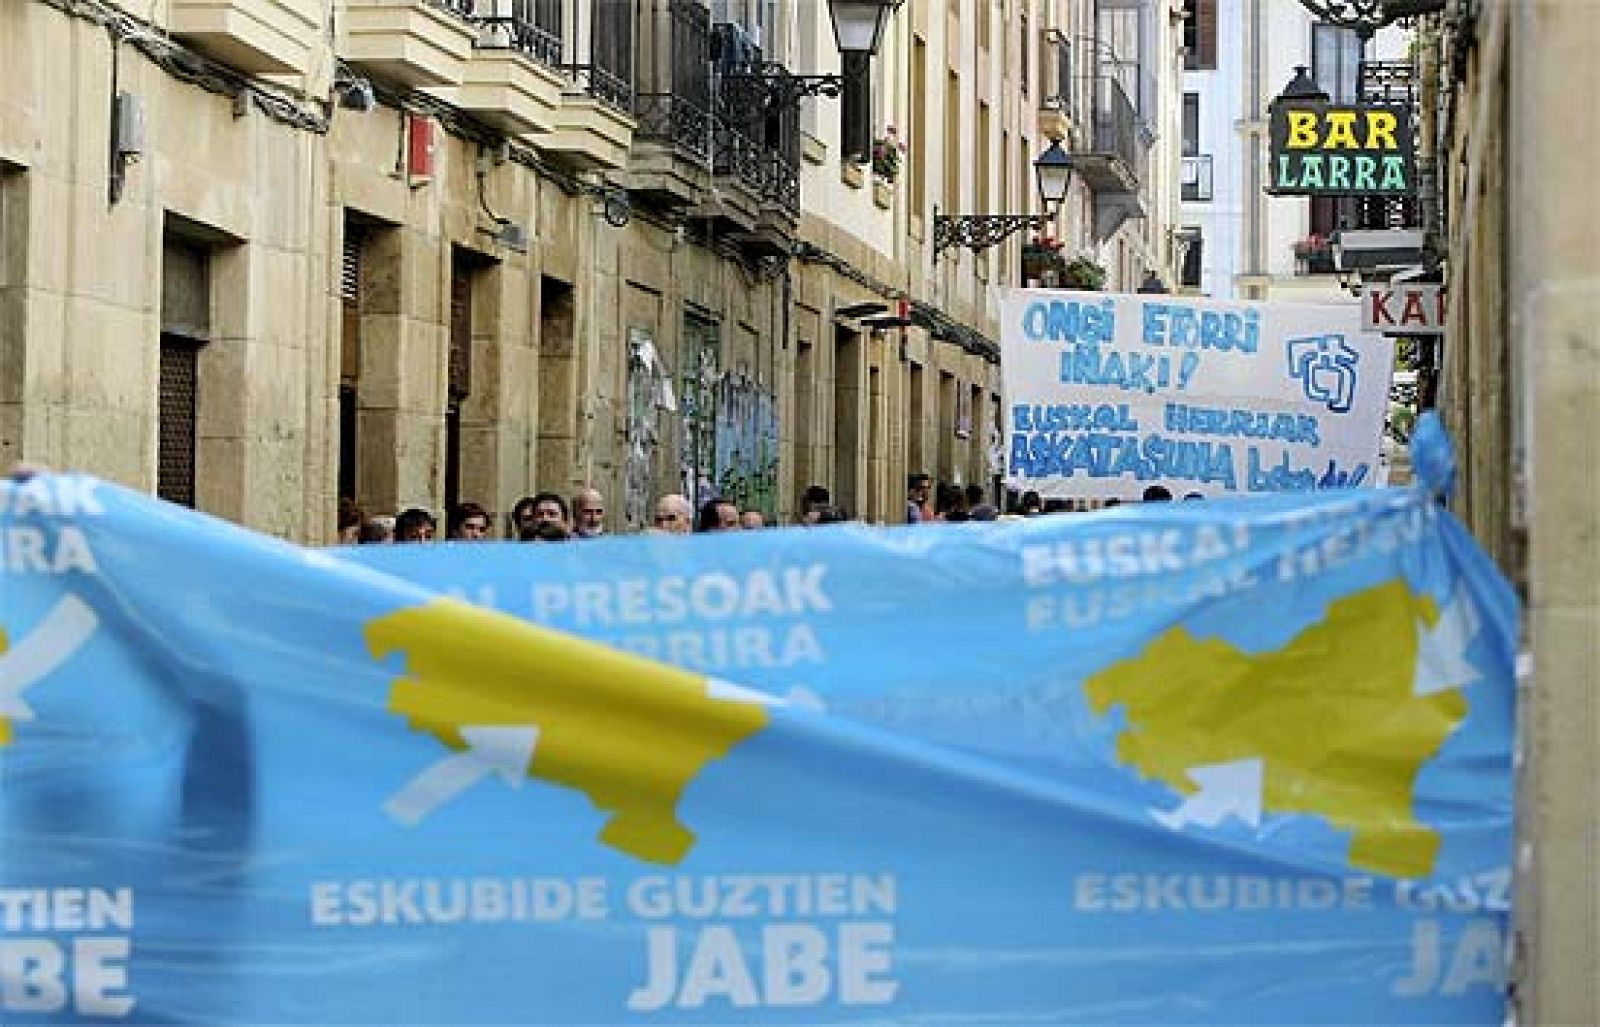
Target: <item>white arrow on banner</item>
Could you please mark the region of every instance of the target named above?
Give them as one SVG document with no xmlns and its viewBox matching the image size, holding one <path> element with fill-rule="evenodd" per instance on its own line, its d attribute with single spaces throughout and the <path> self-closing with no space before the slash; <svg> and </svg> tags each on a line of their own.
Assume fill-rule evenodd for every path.
<svg viewBox="0 0 1600 1027">
<path fill-rule="evenodd" d="M 35 629 L 0 658 L 0 716 L 26 721 L 34 718 L 33 711 L 23 698 L 23 693 L 30 687 L 48 676 L 90 640 L 98 624 L 98 618 L 87 604 L 74 595 L 68 595 L 58 602 Z"/>
<path fill-rule="evenodd" d="M 384 804 L 384 810 L 393 819 L 407 826 L 413 826 L 490 774 L 496 774 L 513 789 L 521 788 L 540 734 L 537 726 L 477 726 L 460 728 L 460 733 L 467 746 L 466 750 L 441 759 L 412 779 Z"/>
<path fill-rule="evenodd" d="M 1197 824 L 1203 827 L 1215 827 L 1230 815 L 1235 815 L 1252 827 L 1258 826 L 1261 820 L 1264 765 L 1259 757 L 1230 762 L 1190 768 L 1187 775 L 1200 787 L 1196 793 L 1186 798 L 1177 809 L 1169 812 L 1152 810 L 1151 814 L 1158 822 L 1172 830 L 1181 830 L 1186 824 Z"/>
<path fill-rule="evenodd" d="M 1464 582 L 1458 582 L 1450 602 L 1443 608 L 1436 624 L 1430 628 L 1421 624 L 1414 684 L 1415 695 L 1428 695 L 1465 686 L 1480 679 L 1480 673 L 1466 656 L 1466 650 L 1477 634 L 1480 626 L 1478 614 Z"/>
</svg>

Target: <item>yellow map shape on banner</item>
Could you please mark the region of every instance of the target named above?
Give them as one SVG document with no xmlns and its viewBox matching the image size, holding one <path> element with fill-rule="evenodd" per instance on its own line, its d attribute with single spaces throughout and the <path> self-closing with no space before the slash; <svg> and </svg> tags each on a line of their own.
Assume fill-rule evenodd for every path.
<svg viewBox="0 0 1600 1027">
<path fill-rule="evenodd" d="M 1325 619 L 1302 632 L 1280 650 L 1253 655 L 1215 638 L 1197 639 L 1181 626 L 1166 631 L 1134 658 L 1115 664 L 1089 679 L 1085 688 L 1093 709 L 1101 715 L 1120 703 L 1128 724 L 1117 740 L 1117 757 L 1147 777 L 1159 779 L 1187 797 L 1199 789 L 1190 769 L 1257 757 L 1262 762 L 1262 810 L 1316 815 L 1351 833 L 1350 865 L 1401 877 L 1424 876 L 1432 871 L 1440 844 L 1438 833 L 1416 821 L 1412 806 L 1416 777 L 1466 715 L 1467 703 L 1459 688 L 1420 695 L 1413 690 L 1423 623 L 1431 628 L 1440 616 L 1433 601 L 1396 580 L 1332 602 Z"/>
<path fill-rule="evenodd" d="M 11 722 L 6 716 L 0 716 L 0 747 L 8 744 L 13 740 L 14 734 Z M 8 649 L 8 639 L 4 628 L 0 626 L 0 655 L 4 655 Z"/>
<path fill-rule="evenodd" d="M 539 729 L 527 775 L 582 792 L 598 807 L 614 813 L 599 835 L 602 842 L 646 861 L 676 865 L 691 849 L 696 835 L 677 820 L 676 807 L 685 788 L 710 761 L 721 757 L 766 726 L 769 713 L 759 702 L 711 696 L 707 678 L 542 628 L 511 617 L 451 600 L 440 600 L 378 618 L 365 629 L 366 641 L 376 659 L 403 652 L 409 673 L 395 682 L 387 706 L 455 751 L 467 748 L 461 728 L 526 725 Z"/>
</svg>

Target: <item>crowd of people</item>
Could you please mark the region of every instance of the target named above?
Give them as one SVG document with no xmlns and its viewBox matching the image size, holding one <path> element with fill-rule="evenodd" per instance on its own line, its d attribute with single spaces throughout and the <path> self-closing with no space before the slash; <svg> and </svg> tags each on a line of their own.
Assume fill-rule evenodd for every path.
<svg viewBox="0 0 1600 1027">
<path fill-rule="evenodd" d="M 461 502 L 446 512 L 444 538 L 450 541 L 484 541 L 503 538 L 525 542 L 560 542 L 597 538 L 607 534 L 603 494 L 593 488 L 582 488 L 569 499 L 553 491 L 544 491 L 520 499 L 508 514 L 502 532 L 496 530 L 494 516 L 478 502 Z M 408 508 L 391 517 L 367 515 L 361 507 L 347 500 L 341 500 L 338 525 L 339 542 L 349 544 L 432 542 L 439 538 L 439 524 L 433 513 L 420 507 Z M 734 502 L 724 499 L 709 500 L 697 513 L 688 499 L 680 494 L 669 494 L 656 501 L 650 533 L 669 534 L 758 529 L 766 526 L 764 515 L 756 509 L 740 510 Z"/>
<path fill-rule="evenodd" d="M 446 513 L 444 539 L 454 541 L 485 541 L 500 537 L 527 542 L 559 542 L 597 538 L 606 535 L 604 496 L 595 488 L 582 488 L 569 499 L 549 490 L 522 498 L 513 507 L 501 532 L 497 533 L 493 515 L 479 503 L 458 503 Z M 1042 498 L 1037 492 L 1008 492 L 1003 510 L 982 485 L 935 484 L 929 474 L 912 474 L 908 481 L 905 522 L 910 524 L 940 522 L 995 521 L 1118 506 L 1122 500 L 1078 501 Z M 653 520 L 646 533 L 667 535 L 762 529 L 768 526 L 764 512 L 755 508 L 742 509 L 731 499 L 714 497 L 697 510 L 686 496 L 676 493 L 663 496 L 654 505 Z M 439 537 L 437 518 L 426 509 L 411 507 L 391 517 L 371 516 L 347 499 L 339 505 L 338 540 L 344 544 L 432 542 Z M 828 488 L 815 484 L 804 490 L 796 523 L 805 526 L 851 521 L 849 512 L 834 504 Z M 1152 485 L 1143 491 L 1142 502 L 1170 501 L 1175 497 L 1162 485 Z M 1189 493 L 1184 500 L 1202 499 L 1198 493 Z"/>
</svg>

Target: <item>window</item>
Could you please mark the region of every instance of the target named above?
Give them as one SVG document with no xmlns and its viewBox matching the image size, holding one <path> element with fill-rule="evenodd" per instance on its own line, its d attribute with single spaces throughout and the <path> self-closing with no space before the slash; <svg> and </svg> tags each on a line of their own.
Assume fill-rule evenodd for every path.
<svg viewBox="0 0 1600 1027">
<path fill-rule="evenodd" d="M 1359 67 L 1364 46 L 1355 30 L 1329 24 L 1312 25 L 1312 76 L 1333 102 L 1355 102 L 1358 98 Z"/>
<path fill-rule="evenodd" d="M 1181 287 L 1199 289 L 1202 285 L 1203 249 L 1203 237 L 1198 227 L 1186 229 L 1186 244 L 1180 276 Z"/>
<path fill-rule="evenodd" d="M 157 413 L 157 495 L 164 500 L 193 508 L 197 500 L 197 447 L 199 392 L 199 352 L 210 336 L 211 274 L 208 250 L 184 238 L 168 233 L 163 240 L 160 344 Z"/>
<path fill-rule="evenodd" d="M 821 30 L 821 23 L 816 13 L 802 9 L 797 13 L 798 20 L 796 38 L 797 61 L 799 70 L 807 73 L 819 67 L 819 57 Z M 806 102 L 801 105 L 802 125 L 805 131 L 814 137 L 818 136 L 821 122 L 821 109 L 823 105 L 817 102 Z M 609 0 L 595 0 L 596 3 L 607 3 Z"/>
<path fill-rule="evenodd" d="M 844 86 L 841 97 L 841 148 L 844 162 L 866 163 L 870 155 L 872 142 L 871 83 L 871 59 L 869 53 L 849 52 L 842 55 Z"/>
<path fill-rule="evenodd" d="M 991 209 L 991 168 L 993 161 L 991 142 L 991 109 L 989 104 L 979 101 L 977 111 L 975 167 L 976 173 L 975 203 L 977 211 L 986 212 Z"/>
<path fill-rule="evenodd" d="M 835 325 L 834 414 L 834 458 L 833 503 L 852 515 L 862 514 L 861 500 L 865 491 L 861 472 L 865 469 L 862 457 L 866 452 L 861 413 L 861 390 L 867 364 L 862 335 L 842 325 Z M 870 423 L 864 427 L 870 432 Z"/>
<path fill-rule="evenodd" d="M 1312 25 L 1312 77 L 1333 102 L 1353 102 L 1358 99 L 1360 66 L 1364 45 L 1354 30 L 1328 24 Z M 1354 205 L 1347 197 L 1309 197 L 1309 234 L 1326 240 L 1341 229 L 1356 227 L 1359 220 Z M 1331 271 L 1331 257 L 1320 251 L 1310 265 L 1313 273 Z"/>
<path fill-rule="evenodd" d="M 446 508 L 453 508 L 463 497 L 463 417 L 474 390 L 473 355 L 476 335 L 484 330 L 483 320 L 488 311 L 480 310 L 475 317 L 475 294 L 479 294 L 495 261 L 483 254 L 457 246 L 452 248 L 446 395 L 446 436 L 444 498 Z"/>
<path fill-rule="evenodd" d="M 960 178 L 962 139 L 960 77 L 956 72 L 949 72 L 947 78 L 945 105 L 944 146 L 944 174 L 943 193 L 945 209 L 952 212 L 958 211 L 961 206 Z"/>
<path fill-rule="evenodd" d="M 571 470 L 567 464 L 576 433 L 578 420 L 575 342 L 575 291 L 569 282 L 542 274 L 538 280 L 538 382 L 542 398 L 538 405 L 538 480 L 542 482 L 558 481 Z"/>
<path fill-rule="evenodd" d="M 631 4 L 607 0 L 592 0 L 590 24 L 590 62 L 594 71 L 606 77 L 598 84 L 601 98 L 627 102 L 618 106 L 631 107 L 631 94 L 634 82 L 634 62 L 633 45 L 634 13 Z"/>
<path fill-rule="evenodd" d="M 908 187 L 913 217 L 922 218 L 927 207 L 925 165 L 930 153 L 927 142 L 927 47 L 924 39 L 917 37 L 913 42 L 911 61 L 910 117 L 907 161 Z"/>
<path fill-rule="evenodd" d="M 1217 69 L 1218 34 L 1217 15 L 1217 0 L 1186 0 L 1184 7 L 1185 16 L 1184 31 L 1185 69 L 1193 71 Z"/>
<path fill-rule="evenodd" d="M 346 213 L 344 221 L 343 255 L 340 284 L 341 313 L 340 360 L 340 376 L 338 392 L 339 428 L 338 463 L 339 498 L 355 501 L 358 497 L 359 425 L 359 386 L 361 367 L 361 316 L 363 249 L 366 233 L 364 225 Z"/>
<path fill-rule="evenodd" d="M 1021 94 L 1026 97 L 1029 91 L 1031 38 L 1029 32 L 1030 21 L 1027 15 L 1024 11 L 1020 16 L 1019 74 L 1019 86 Z"/>
<path fill-rule="evenodd" d="M 1000 186 L 999 209 L 1007 213 L 1022 210 L 1015 201 L 1012 193 L 1013 181 L 1010 172 L 1012 153 L 1010 132 L 1002 128 L 999 152 L 999 180 Z M 999 281 L 1003 284 L 1008 283 L 1011 260 L 1002 260 L 1000 264 Z"/>
<path fill-rule="evenodd" d="M 1186 92 L 1183 97 L 1182 126 L 1182 152 L 1186 157 L 1199 154 L 1200 94 L 1196 92 Z"/>
<path fill-rule="evenodd" d="M 1032 163 L 1033 158 L 1030 143 L 1026 135 L 1018 139 L 1017 160 L 1015 165 L 1017 178 L 1015 195 L 1018 203 L 1017 210 L 1021 212 L 1030 212 L 1034 206 L 1032 198 L 1037 191 Z"/>
<path fill-rule="evenodd" d="M 992 9 L 992 0 L 976 0 L 976 8 L 975 12 L 977 44 L 980 49 L 988 51 L 991 47 L 991 38 L 993 13 Z"/>
</svg>

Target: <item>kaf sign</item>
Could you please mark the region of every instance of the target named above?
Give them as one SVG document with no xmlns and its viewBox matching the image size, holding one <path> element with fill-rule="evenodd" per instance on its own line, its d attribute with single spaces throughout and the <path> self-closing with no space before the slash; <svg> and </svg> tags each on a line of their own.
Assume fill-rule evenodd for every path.
<svg viewBox="0 0 1600 1027">
<path fill-rule="evenodd" d="M 1266 191 L 1281 195 L 1342 196 L 1405 196 L 1415 194 L 1415 161 L 1410 113 L 1406 108 L 1384 105 L 1332 103 L 1320 100 L 1281 97 L 1273 104 L 1270 127 L 1271 183 Z"/>
<path fill-rule="evenodd" d="M 1391 335 L 1441 335 L 1445 333 L 1446 313 L 1446 292 L 1440 284 L 1402 283 L 1387 286 L 1377 285 L 1367 287 L 1362 294 L 1363 330 Z"/>
</svg>

